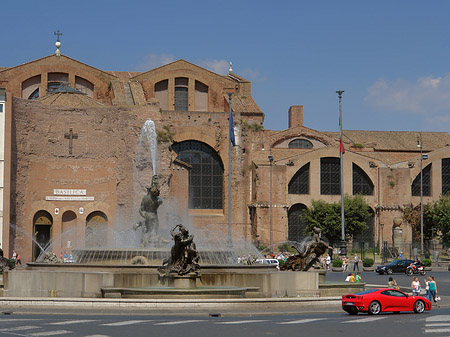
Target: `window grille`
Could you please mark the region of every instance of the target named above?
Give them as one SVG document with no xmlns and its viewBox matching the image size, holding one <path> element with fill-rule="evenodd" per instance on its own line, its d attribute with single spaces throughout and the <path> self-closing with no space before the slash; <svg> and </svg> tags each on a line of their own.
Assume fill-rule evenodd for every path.
<svg viewBox="0 0 450 337">
<path fill-rule="evenodd" d="M 340 195 L 340 159 L 332 157 L 327 157 L 325 158 L 321 158 L 321 194 L 326 195 Z"/>
<path fill-rule="evenodd" d="M 450 193 L 450 158 L 443 158 L 442 161 L 442 194 L 445 194 Z"/>
<path fill-rule="evenodd" d="M 374 186 L 371 180 L 367 174 L 357 165 L 353 163 L 353 195 L 359 194 L 364 195 L 373 195 L 374 193 Z"/>
<path fill-rule="evenodd" d="M 309 181 L 310 167 L 310 163 L 308 163 L 301 168 L 296 173 L 289 183 L 288 188 L 288 193 L 291 194 L 309 194 Z"/>
<path fill-rule="evenodd" d="M 302 204 L 295 204 L 289 209 L 288 214 L 288 240 L 290 241 L 301 242 L 305 237 L 306 221 L 302 217 L 303 213 L 308 208 Z"/>
<path fill-rule="evenodd" d="M 428 164 L 422 171 L 422 188 L 423 196 L 431 196 L 431 164 Z M 412 197 L 413 196 L 420 196 L 421 178 L 420 172 L 414 180 L 411 186 Z"/>
<path fill-rule="evenodd" d="M 309 141 L 305 139 L 295 139 L 289 143 L 289 148 L 293 148 L 306 149 L 313 148 L 313 144 Z"/>
<path fill-rule="evenodd" d="M 173 149 L 178 155 L 177 159 L 191 165 L 192 169 L 189 172 L 189 208 L 194 209 L 223 209 L 223 174 L 224 170 L 221 160 L 216 151 L 206 144 L 195 141 L 185 141 L 173 145 Z"/>
</svg>

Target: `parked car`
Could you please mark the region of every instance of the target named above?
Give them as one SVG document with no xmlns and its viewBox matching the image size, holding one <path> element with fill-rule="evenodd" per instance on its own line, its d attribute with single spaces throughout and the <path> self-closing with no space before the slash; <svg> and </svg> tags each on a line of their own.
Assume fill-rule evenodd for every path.
<svg viewBox="0 0 450 337">
<path fill-rule="evenodd" d="M 379 266 L 376 268 L 376 272 L 382 275 L 383 274 L 401 273 L 405 273 L 407 268 L 410 264 L 415 262 L 415 261 L 407 259 L 402 259 L 404 260 L 395 260 L 388 264 Z"/>
<path fill-rule="evenodd" d="M 376 315 L 382 312 L 389 312 L 412 311 L 416 313 L 422 313 L 426 310 L 431 310 L 431 302 L 425 297 L 409 295 L 399 290 L 388 288 L 379 288 L 375 289 L 370 289 L 354 294 L 350 294 L 342 296 L 342 309 L 352 315 L 355 315 L 360 312 L 366 312 L 371 315 Z"/>
<path fill-rule="evenodd" d="M 266 264 L 275 265 L 278 270 L 280 269 L 279 262 L 277 259 L 257 259 L 256 262 L 262 264 Z"/>
</svg>

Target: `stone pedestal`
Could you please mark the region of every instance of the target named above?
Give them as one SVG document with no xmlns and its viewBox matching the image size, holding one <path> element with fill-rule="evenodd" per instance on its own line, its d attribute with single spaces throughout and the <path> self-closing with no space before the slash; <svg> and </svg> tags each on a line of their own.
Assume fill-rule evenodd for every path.
<svg viewBox="0 0 450 337">
<path fill-rule="evenodd" d="M 394 248 L 397 248 L 398 252 L 401 253 L 403 252 L 403 248 L 404 244 L 403 239 L 403 235 L 402 228 L 400 227 L 397 227 L 393 228 L 393 244 Z"/>
<path fill-rule="evenodd" d="M 161 284 L 164 286 L 175 288 L 184 289 L 193 289 L 197 287 L 196 282 L 197 278 L 199 278 L 198 274 L 191 273 L 186 275 L 181 276 L 177 274 L 171 274 L 161 279 Z"/>
</svg>

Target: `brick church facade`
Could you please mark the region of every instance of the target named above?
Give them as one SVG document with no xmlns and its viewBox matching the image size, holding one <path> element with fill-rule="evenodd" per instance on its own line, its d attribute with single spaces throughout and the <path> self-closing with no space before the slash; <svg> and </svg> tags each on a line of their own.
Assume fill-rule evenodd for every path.
<svg viewBox="0 0 450 337">
<path fill-rule="evenodd" d="M 8 257 L 15 250 L 21 252 L 23 261 L 35 260 L 39 251 L 37 245 L 44 245 L 74 229 L 82 237 L 98 225 L 130 227 L 140 201 L 155 172 L 160 176 L 161 196 L 168 208 L 197 227 L 211 226 L 226 236 L 228 223 L 228 197 L 230 192 L 232 204 L 231 223 L 232 236 L 268 246 L 271 238 L 275 249 L 279 243 L 289 240 L 300 240 L 304 235 L 299 215 L 313 200 L 340 201 L 339 133 L 314 130 L 303 125 L 303 106 L 297 105 L 289 108 L 289 127 L 281 132 L 263 129 L 264 114 L 251 97 L 251 82 L 231 72 L 224 77 L 188 62 L 181 60 L 144 72 L 121 72 L 100 70 L 63 55 L 51 55 L 43 58 L 10 68 L 0 68 L 1 160 L 1 246 Z M 375 247 L 383 241 L 392 241 L 393 218 L 402 217 L 402 207 L 407 204 L 417 205 L 420 200 L 417 190 L 420 174 L 420 149 L 416 146 L 419 135 L 428 158 L 423 160 L 423 198 L 425 203 L 439 198 L 440 194 L 450 192 L 450 137 L 448 133 L 428 132 L 389 132 L 344 130 L 344 192 L 349 195 L 362 194 L 372 208 L 372 217 L 364 240 Z M 149 117 L 155 122 L 159 142 L 157 172 L 140 159 L 139 147 L 141 127 Z M 231 192 L 228 188 L 229 136 L 229 92 L 231 99 L 236 145 L 231 148 Z M 409 224 L 403 224 L 403 240 L 411 243 L 412 233 Z M 66 248 L 62 239 L 53 249 L 57 254 Z"/>
</svg>

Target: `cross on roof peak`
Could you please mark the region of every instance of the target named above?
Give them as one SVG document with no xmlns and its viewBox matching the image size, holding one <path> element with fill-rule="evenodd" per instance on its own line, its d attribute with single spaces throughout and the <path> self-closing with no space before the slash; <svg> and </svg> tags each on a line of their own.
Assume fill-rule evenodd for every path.
<svg viewBox="0 0 450 337">
<path fill-rule="evenodd" d="M 57 36 L 57 42 L 60 42 L 60 36 L 64 35 L 63 34 L 62 32 L 61 34 L 59 28 L 55 33 L 54 31 L 54 35 Z"/>
</svg>

